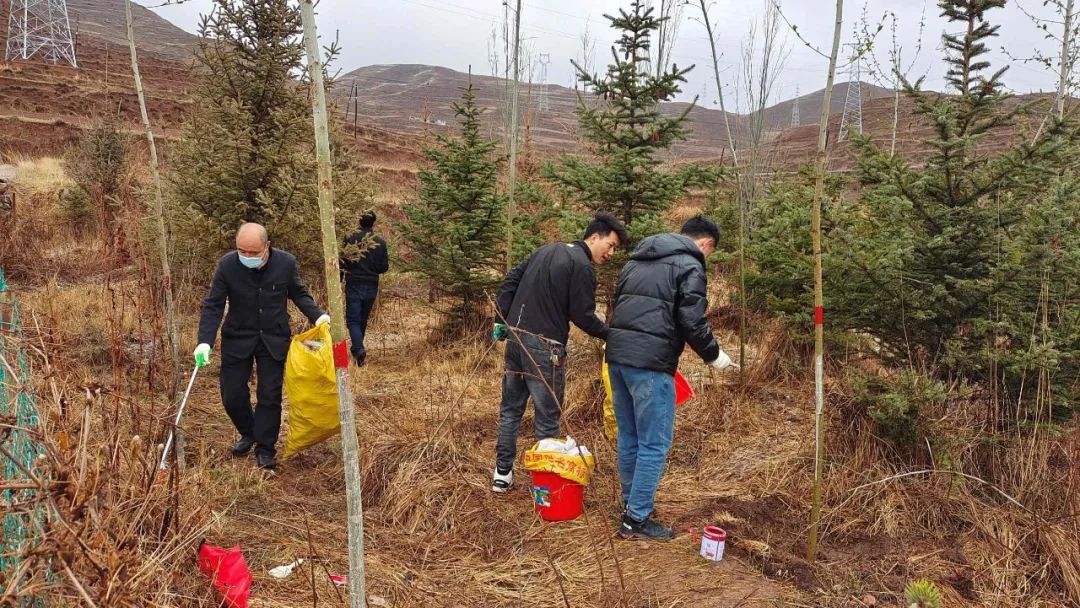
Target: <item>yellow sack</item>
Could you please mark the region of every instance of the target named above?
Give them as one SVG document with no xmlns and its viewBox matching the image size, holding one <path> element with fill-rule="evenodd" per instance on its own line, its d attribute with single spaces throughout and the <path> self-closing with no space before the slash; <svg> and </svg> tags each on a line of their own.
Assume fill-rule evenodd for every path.
<svg viewBox="0 0 1080 608">
<path fill-rule="evenodd" d="M 604 435 L 610 441 L 614 441 L 617 436 L 617 420 L 615 414 L 613 403 L 612 389 L 610 379 L 608 365 L 605 358 L 602 365 L 602 377 L 605 393 L 605 398 L 603 404 L 603 413 Z"/>
<path fill-rule="evenodd" d="M 285 445 L 284 459 L 297 453 L 338 433 L 340 426 L 337 389 L 333 357 L 332 341 L 328 323 L 315 327 L 292 338 L 285 366 L 284 388 L 289 404 L 289 430 Z"/>
<path fill-rule="evenodd" d="M 524 454 L 524 465 L 527 470 L 553 473 L 586 486 L 589 482 L 590 473 L 596 466 L 595 457 L 590 453 L 582 453 L 576 452 L 572 454 L 544 451 L 540 451 L 538 442 Z"/>
</svg>

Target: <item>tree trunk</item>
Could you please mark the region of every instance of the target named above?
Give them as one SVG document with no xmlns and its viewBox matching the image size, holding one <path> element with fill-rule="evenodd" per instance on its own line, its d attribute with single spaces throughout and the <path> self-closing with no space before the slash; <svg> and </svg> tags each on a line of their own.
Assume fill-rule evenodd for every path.
<svg viewBox="0 0 1080 608">
<path fill-rule="evenodd" d="M 740 294 L 739 337 L 739 377 L 742 382 L 745 366 L 745 327 L 746 305 L 745 270 L 745 235 L 746 231 L 745 212 L 745 204 L 741 182 L 738 155 L 730 124 L 730 120 L 726 111 L 719 71 L 717 50 L 711 22 L 709 18 L 706 0 L 699 0 L 699 5 L 702 15 L 702 20 L 705 25 L 710 44 L 714 79 L 727 138 L 732 155 L 736 182 L 736 200 L 739 210 L 739 290 Z"/>
<path fill-rule="evenodd" d="M 1071 34 L 1074 0 L 1066 0 L 1059 72 L 1059 81 L 1057 93 L 1057 113 L 1059 119 L 1063 118 L 1066 92 L 1069 78 L 1071 74 L 1072 64 L 1072 45 Z"/>
<path fill-rule="evenodd" d="M 324 262 L 324 271 L 331 318 L 331 333 L 333 344 L 346 489 L 349 575 L 348 576 L 350 608 L 364 608 L 366 604 L 364 561 L 363 517 L 361 494 L 362 484 L 359 472 L 359 450 L 348 378 L 348 352 L 345 337 L 343 294 L 339 274 L 339 254 L 334 219 L 332 174 L 323 68 L 318 45 L 313 0 L 301 0 L 303 26 L 308 68 L 312 90 L 311 95 L 318 167 L 318 199 Z"/>
<path fill-rule="evenodd" d="M 171 269 L 161 181 L 155 142 L 150 123 L 139 68 L 133 30 L 133 22 L 130 0 L 125 0 L 125 10 L 126 28 L 131 58 L 134 82 L 139 103 L 142 121 L 149 148 L 151 173 L 154 186 L 154 213 L 159 234 L 158 247 L 162 271 L 163 287 L 166 311 L 166 330 L 170 351 L 172 367 L 170 390 L 170 401 L 174 400 L 179 388 L 180 368 L 178 336 L 176 325 L 176 313 L 171 284 Z M 179 428 L 175 429 L 177 461 L 182 470 L 184 459 L 184 448 L 183 435 Z"/>
<path fill-rule="evenodd" d="M 516 186 L 518 123 L 518 85 L 520 77 L 520 36 L 521 0 L 516 0 L 513 52 L 513 75 L 511 84 L 510 101 L 511 113 L 509 142 L 510 146 L 507 215 L 506 271 L 509 273 L 513 266 L 513 250 L 515 203 L 514 199 Z"/>
<path fill-rule="evenodd" d="M 826 85 L 823 96 L 819 127 L 816 167 L 815 188 L 812 215 L 812 238 L 814 271 L 815 341 L 814 373 L 815 385 L 815 473 L 810 530 L 807 549 L 807 559 L 812 562 L 816 555 L 819 533 L 823 471 L 825 450 L 824 441 L 823 366 L 823 290 L 821 252 L 821 213 L 827 157 L 826 152 L 829 112 L 831 102 L 837 57 L 842 29 L 843 0 L 837 0 L 834 32 Z"/>
</svg>

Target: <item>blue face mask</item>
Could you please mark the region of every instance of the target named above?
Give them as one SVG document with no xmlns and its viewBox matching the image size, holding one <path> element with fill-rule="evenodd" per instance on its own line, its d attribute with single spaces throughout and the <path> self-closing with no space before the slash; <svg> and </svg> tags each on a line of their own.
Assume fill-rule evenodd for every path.
<svg viewBox="0 0 1080 608">
<path fill-rule="evenodd" d="M 262 265 L 264 261 L 262 257 L 249 257 L 239 254 L 238 255 L 239 259 L 242 264 L 246 267 L 250 269 L 257 269 Z"/>
</svg>

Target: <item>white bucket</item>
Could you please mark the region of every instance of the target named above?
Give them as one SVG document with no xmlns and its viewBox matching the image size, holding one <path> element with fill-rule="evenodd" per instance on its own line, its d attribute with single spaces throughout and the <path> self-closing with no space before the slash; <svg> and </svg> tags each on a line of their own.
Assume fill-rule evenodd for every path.
<svg viewBox="0 0 1080 608">
<path fill-rule="evenodd" d="M 726 541 L 726 532 L 718 527 L 709 525 L 704 527 L 701 542 L 700 555 L 704 558 L 711 561 L 718 561 L 722 560 Z"/>
</svg>

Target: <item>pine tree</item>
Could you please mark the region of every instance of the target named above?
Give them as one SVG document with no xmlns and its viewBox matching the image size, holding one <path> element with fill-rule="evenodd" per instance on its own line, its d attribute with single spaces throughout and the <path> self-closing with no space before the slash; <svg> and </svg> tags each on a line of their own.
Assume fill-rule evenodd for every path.
<svg viewBox="0 0 1080 608">
<path fill-rule="evenodd" d="M 1075 305 L 1080 289 L 1080 186 L 1072 170 L 1080 139 L 1074 119 L 1053 120 L 1033 138 L 1024 119 L 1036 108 L 1010 98 L 1003 90 L 1003 69 L 992 71 L 985 54 L 997 29 L 986 21 L 988 13 L 1002 4 L 1001 0 L 943 0 L 941 13 L 965 33 L 944 36 L 950 95 L 922 91 L 920 82 L 903 84 L 917 114 L 934 128 L 923 144 L 931 153 L 917 162 L 877 147 L 868 136 L 856 137 L 858 197 L 844 202 L 838 190 L 824 209 L 826 308 L 831 338 L 860 344 L 890 367 L 934 376 L 934 380 L 994 388 L 1001 399 L 1014 403 L 1035 403 L 1039 392 L 1030 388 L 1041 382 L 1056 414 L 1080 402 L 1075 379 L 1080 372 L 1080 316 Z M 806 223 L 805 198 L 797 181 L 791 185 L 774 184 L 755 217 L 761 227 L 749 249 L 753 264 L 747 292 L 755 305 L 778 314 L 803 338 L 810 332 L 810 254 L 796 227 Z M 1011 136 L 1010 146 L 986 145 L 989 137 Z"/>
<path fill-rule="evenodd" d="M 951 96 L 920 91 L 920 83 L 905 83 L 906 93 L 915 103 L 915 111 L 933 124 L 932 152 L 923 167 L 915 167 L 877 147 L 865 136 L 858 140 L 861 183 L 867 211 L 846 240 L 851 248 L 847 304 L 855 325 L 878 338 L 887 356 L 895 363 L 919 363 L 944 375 L 984 381 L 990 372 L 989 347 L 1001 322 L 1022 324 L 1019 310 L 1001 310 L 999 299 L 1005 290 L 1025 277 L 1015 258 L 1003 254 L 1026 220 L 1030 201 L 1046 194 L 1046 185 L 1065 163 L 1064 152 L 1076 143 L 1076 129 L 1060 120 L 1036 138 L 997 152 L 979 148 L 991 131 L 1015 128 L 1030 106 L 1009 103 L 1001 79 L 1007 68 L 988 73 L 987 44 L 999 29 L 986 21 L 986 12 L 1004 5 L 1004 0 L 944 0 L 939 3 L 943 16 L 962 27 L 965 33 L 943 35 Z"/>
<path fill-rule="evenodd" d="M 1077 150 L 1077 129 L 1071 119 L 1057 120 L 1030 141 L 1018 128 L 1031 105 L 1011 103 L 1000 80 L 1006 69 L 991 72 L 985 56 L 997 28 L 986 21 L 986 13 L 1005 4 L 1000 0 L 948 0 L 940 3 L 943 16 L 964 26 L 964 34 L 944 35 L 950 96 L 933 95 L 904 83 L 917 111 L 935 126 L 931 154 L 924 167 L 915 167 L 876 148 L 865 136 L 858 140 L 865 212 L 859 215 L 845 240 L 850 250 L 838 304 L 851 320 L 849 327 L 875 335 L 887 362 L 926 369 L 943 379 L 961 379 L 995 387 L 1007 401 L 1034 403 L 1040 393 L 1022 388 L 1042 383 L 1058 411 L 1077 403 L 1076 375 L 1080 366 L 1080 332 L 1076 328 L 1075 300 L 1080 293 L 1075 277 L 1080 270 L 1080 242 L 1075 238 L 1079 192 L 1068 167 Z M 992 131 L 1011 131 L 1022 142 L 1003 151 L 988 151 L 980 145 Z"/>
<path fill-rule="evenodd" d="M 95 219 L 100 223 L 102 228 L 112 228 L 115 214 L 120 205 L 119 198 L 128 181 L 128 156 L 130 145 L 128 136 L 120 131 L 117 120 L 109 118 L 99 118 L 82 134 L 78 143 L 69 151 L 65 160 L 65 168 L 75 183 L 75 187 L 69 196 L 64 199 L 65 212 L 69 220 L 77 226 L 85 226 L 94 223 Z"/>
<path fill-rule="evenodd" d="M 439 137 L 437 145 L 425 151 L 432 167 L 420 171 L 417 199 L 404 207 L 406 219 L 400 229 L 412 252 L 406 267 L 427 277 L 440 292 L 456 300 L 453 316 L 456 328 L 470 327 L 469 322 L 484 317 L 483 306 L 491 290 L 500 280 L 505 261 L 501 247 L 503 241 L 505 197 L 497 192 L 501 159 L 494 158 L 495 143 L 484 139 L 480 132 L 480 109 L 471 82 L 463 91 L 462 101 L 451 106 L 461 124 L 460 138 Z"/>
<path fill-rule="evenodd" d="M 197 85 L 194 91 L 194 111 L 184 126 L 183 137 L 169 162 L 174 169 L 170 185 L 174 202 L 180 209 L 178 239 L 186 251 L 200 250 L 213 260 L 213 252 L 232 246 L 231 237 L 240 224 L 249 220 L 267 225 L 273 243 L 293 252 L 310 268 L 322 268 L 317 209 L 317 178 L 311 110 L 304 87 L 296 76 L 305 73 L 300 8 L 287 0 L 215 0 L 214 10 L 200 23 L 200 44 L 196 54 Z M 370 200 L 343 154 L 335 154 L 334 184 L 339 236 L 356 229 L 358 215 Z"/>
<path fill-rule="evenodd" d="M 595 161 L 565 156 L 557 164 L 546 167 L 545 174 L 559 189 L 564 196 L 580 204 L 591 212 L 604 211 L 614 213 L 636 234 L 643 234 L 658 227 L 657 222 L 642 222 L 665 211 L 692 186 L 715 182 L 715 175 L 697 166 L 663 171 L 659 154 L 688 136 L 687 117 L 695 104 L 689 104 L 679 115 L 669 116 L 662 113 L 660 103 L 678 94 L 687 74 L 693 67 L 682 69 L 673 64 L 669 71 L 650 71 L 649 57 L 652 34 L 660 28 L 663 20 L 654 16 L 653 9 L 640 0 L 634 0 L 629 12 L 621 9 L 618 16 L 605 15 L 613 28 L 622 32 L 612 52 L 615 59 L 604 77 L 589 73 L 577 63 L 573 63 L 584 89 L 596 96 L 599 103 L 591 104 L 580 98 L 577 113 L 582 134 L 597 157 Z"/>
</svg>

